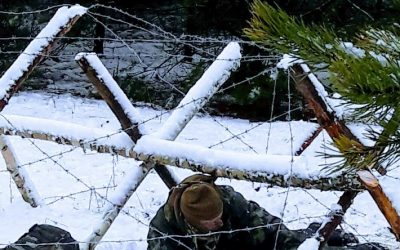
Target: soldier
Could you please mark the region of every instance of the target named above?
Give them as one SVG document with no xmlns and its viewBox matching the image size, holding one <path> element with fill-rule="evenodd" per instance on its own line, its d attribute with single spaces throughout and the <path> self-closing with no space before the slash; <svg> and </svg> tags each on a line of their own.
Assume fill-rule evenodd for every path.
<svg viewBox="0 0 400 250">
<path fill-rule="evenodd" d="M 313 223 L 308 229 L 298 230 L 290 230 L 282 224 L 282 220 L 270 214 L 256 203 L 245 199 L 240 193 L 235 192 L 231 186 L 214 185 L 214 177 L 198 174 L 187 178 L 180 184 L 171 190 L 167 202 L 160 208 L 150 224 L 147 238 L 148 250 L 184 250 L 188 249 L 203 250 L 260 249 L 266 250 L 273 249 L 296 249 L 308 237 L 312 236 L 320 226 Z M 336 230 L 333 237 L 328 240 L 328 249 L 344 249 L 343 247 L 335 247 L 359 242 L 353 235 L 344 233 L 340 230 Z M 382 249 L 379 245 L 369 244 L 364 244 L 357 247 L 345 249 L 361 249 L 365 250 Z"/>
</svg>

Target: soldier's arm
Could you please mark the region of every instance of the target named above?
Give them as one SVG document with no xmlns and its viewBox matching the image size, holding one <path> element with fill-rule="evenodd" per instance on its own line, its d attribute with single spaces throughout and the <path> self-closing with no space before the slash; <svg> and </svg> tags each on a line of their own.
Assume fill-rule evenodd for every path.
<svg viewBox="0 0 400 250">
<path fill-rule="evenodd" d="M 148 250 L 174 250 L 189 249 L 184 247 L 184 245 L 181 241 L 181 238 L 175 237 L 177 233 L 175 233 L 171 226 L 165 218 L 165 215 L 162 207 L 157 213 L 150 223 L 149 227 L 149 231 L 147 236 Z"/>
<path fill-rule="evenodd" d="M 295 231 L 290 230 L 283 224 L 281 219 L 268 213 L 265 209 L 261 207 L 255 202 L 246 200 L 240 193 L 235 192 L 233 196 L 234 204 L 235 204 L 234 209 L 237 209 L 236 214 L 238 213 L 240 222 L 242 228 L 248 228 L 249 232 L 248 237 L 249 244 L 254 247 L 265 247 L 268 249 L 274 249 L 276 244 L 276 249 L 296 249 L 305 239 L 305 235 L 299 233 Z"/>
</svg>

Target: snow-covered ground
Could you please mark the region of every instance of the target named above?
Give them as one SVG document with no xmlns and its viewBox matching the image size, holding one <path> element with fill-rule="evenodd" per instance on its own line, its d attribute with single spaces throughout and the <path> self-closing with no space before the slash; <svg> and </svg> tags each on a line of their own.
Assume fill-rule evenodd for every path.
<svg viewBox="0 0 400 250">
<path fill-rule="evenodd" d="M 84 241 L 100 218 L 106 203 L 99 195 L 110 197 L 116 186 L 131 168 L 137 167 L 138 163 L 131 159 L 89 151 L 45 141 L 23 139 L 16 136 L 9 137 L 17 153 L 19 161 L 26 169 L 46 205 L 34 209 L 24 202 L 9 174 L 6 170 L 4 161 L 0 161 L 0 244 L 6 244 L 14 241 L 31 226 L 36 223 L 46 223 L 58 226 L 70 231 L 74 238 L 80 241 Z M 301 121 L 266 123 L 254 123 L 244 120 L 203 115 L 195 117 L 176 139 L 181 142 L 224 150 L 231 150 L 253 154 L 290 155 L 297 150 L 303 141 L 316 128 L 316 124 Z M 322 192 L 318 190 L 310 190 L 279 188 L 263 184 L 219 178 L 217 183 L 231 185 L 249 199 L 256 201 L 271 213 L 284 218 L 285 223 L 292 229 L 306 227 L 311 221 L 321 221 L 332 205 L 337 202 L 341 192 Z M 116 131 L 121 127 L 104 101 L 78 98 L 68 95 L 54 95 L 38 92 L 22 92 L 15 95 L 3 111 L 3 115 L 19 115 L 74 123 L 90 127 Z M 145 249 L 147 245 L 145 241 L 149 222 L 167 198 L 168 190 L 156 173 L 152 171 L 141 184 L 103 239 L 97 249 Z M 391 249 L 400 249 L 399 245 L 388 229 L 388 224 L 367 192 L 359 194 L 345 216 L 344 228 L 356 234 L 362 242 L 375 241 L 385 244 Z M 162 125 L 168 116 L 164 110 L 157 110 L 145 107 L 138 107 L 150 133 L 156 132 Z M 317 165 L 326 161 L 316 154 L 322 151 L 321 144 L 330 142 L 328 134 L 321 133 L 311 146 L 303 153 L 310 163 Z M 171 168 L 180 179 L 190 175 L 191 171 Z M 397 178 L 386 180 L 395 195 Z M 399 171 L 395 169 L 389 172 L 389 176 L 400 177 Z M 246 131 L 238 139 L 224 140 Z M 47 155 L 57 155 L 53 160 L 47 159 Z"/>
<path fill-rule="evenodd" d="M 26 139 L 16 136 L 8 136 L 17 155 L 19 164 L 26 170 L 45 204 L 35 208 L 24 202 L 6 169 L 4 161 L 0 162 L 0 247 L 14 241 L 36 223 L 47 223 L 61 227 L 71 232 L 74 238 L 81 242 L 85 241 L 101 218 L 111 196 L 116 193 L 116 188 L 126 176 L 139 166 L 139 162 L 119 156 L 99 153 L 71 146 L 63 146 L 52 142 Z M 300 121 L 265 123 L 254 123 L 244 120 L 202 115 L 194 118 L 177 138 L 177 142 L 237 153 L 231 158 L 240 160 L 239 154 L 292 156 L 317 127 L 315 123 Z M 78 98 L 67 94 L 56 95 L 40 92 L 21 92 L 12 97 L 10 102 L 0 114 L 2 122 L 6 121 L 11 125 L 14 120 L 22 119 L 11 115 L 15 115 L 59 121 L 59 123 L 40 123 L 32 119 L 25 118 L 25 122 L 35 123 L 30 128 L 41 126 L 43 131 L 71 132 L 75 137 L 76 127 L 65 127 L 66 122 L 86 126 L 96 131 L 102 129 L 111 135 L 119 131 L 120 125 L 108 107 L 103 101 Z M 281 217 L 290 228 L 303 228 L 313 221 L 322 221 L 341 194 L 340 192 L 322 192 L 318 190 L 304 190 L 297 188 L 284 188 L 272 187 L 265 184 L 219 178 L 217 183 L 231 185 L 249 199 L 256 201 L 270 212 Z M 155 172 L 151 172 L 140 185 L 99 245 L 97 249 L 145 249 L 149 221 L 167 198 L 168 190 Z M 399 245 L 389 231 L 387 223 L 368 193 L 362 192 L 346 214 L 343 228 L 356 234 L 362 242 L 377 241 L 395 250 Z M 87 10 L 75 5 L 66 15 L 60 12 L 38 36 L 42 38 L 34 41 L 3 76 L 0 82 L 1 88 L 0 99 L 8 96 L 9 90 L 44 46 L 48 45 L 49 40 L 42 37 L 52 38 L 71 17 L 82 14 Z M 321 133 L 314 142 L 301 156 L 306 159 L 303 169 L 296 164 L 296 173 L 303 172 L 315 176 L 320 173 L 321 165 L 330 163 L 319 155 L 324 151 L 323 145 L 331 145 L 328 134 Z M 142 107 L 138 108 L 147 133 L 157 133 L 168 117 L 168 112 Z M 380 178 L 380 183 L 393 202 L 396 209 L 400 212 L 400 198 L 397 194 L 400 172 L 399 166 L 391 166 L 389 174 Z M 170 167 L 181 180 L 192 172 Z M 266 166 L 264 167 L 280 173 L 285 166 Z M 362 137 L 362 126 L 354 125 L 354 132 Z M 148 151 L 152 144 L 142 143 Z M 170 128 L 179 119 L 173 118 Z M 173 151 L 177 149 L 173 146 L 166 151 Z M 252 168 L 262 169 L 264 166 L 256 166 Z M 309 245 L 316 243 L 309 240 Z M 165 138 L 161 130 L 161 138 Z M 211 75 L 216 75 L 214 70 Z"/>
</svg>

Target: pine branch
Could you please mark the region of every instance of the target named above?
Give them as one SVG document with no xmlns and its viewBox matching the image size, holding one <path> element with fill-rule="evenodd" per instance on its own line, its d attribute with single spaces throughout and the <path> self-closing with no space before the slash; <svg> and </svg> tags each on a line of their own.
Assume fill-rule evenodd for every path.
<svg viewBox="0 0 400 250">
<path fill-rule="evenodd" d="M 389 56 L 385 54 L 369 53 L 366 49 L 370 49 L 375 37 L 365 39 L 366 48 L 355 48 L 352 43 L 344 43 L 333 31 L 321 26 L 307 26 L 301 21 L 289 16 L 283 11 L 256 0 L 252 7 L 253 16 L 250 22 L 250 27 L 244 30 L 245 34 L 253 40 L 258 41 L 282 53 L 295 54 L 313 66 L 324 64 L 328 66 L 331 76 L 331 88 L 351 103 L 375 106 L 379 108 L 392 107 L 391 103 L 398 103 L 398 93 L 400 81 L 399 63 L 395 53 Z M 398 41 L 394 33 L 387 33 L 387 43 L 391 45 L 385 52 L 396 51 Z M 364 32 L 364 37 L 375 33 Z M 367 115 L 373 115 L 372 111 Z"/>
</svg>

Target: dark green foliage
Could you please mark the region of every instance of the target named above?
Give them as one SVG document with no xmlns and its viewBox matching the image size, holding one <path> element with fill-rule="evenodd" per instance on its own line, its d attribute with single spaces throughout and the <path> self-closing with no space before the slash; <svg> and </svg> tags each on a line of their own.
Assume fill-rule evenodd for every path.
<svg viewBox="0 0 400 250">
<path fill-rule="evenodd" d="M 398 95 L 400 88 L 400 65 L 399 60 L 400 44 L 399 27 L 395 24 L 389 29 L 378 29 L 368 27 L 358 33 L 352 41 L 357 45 L 347 43 L 335 32 L 322 26 L 312 25 L 305 25 L 303 21 L 290 16 L 283 11 L 256 0 L 253 6 L 253 17 L 250 23 L 250 27 L 245 30 L 247 36 L 275 50 L 286 53 L 293 53 L 304 59 L 315 70 L 320 70 L 323 64 L 329 71 L 331 75 L 329 87 L 340 94 L 342 98 L 352 104 L 359 104 L 354 114 L 354 119 L 361 118 L 368 121 L 373 125 L 380 125 L 384 131 L 378 134 L 372 128 L 369 134 L 371 139 L 375 140 L 375 145 L 371 147 L 359 146 L 357 142 L 344 138 L 337 139 L 335 143 L 345 157 L 343 167 L 359 168 L 372 167 L 382 162 L 391 163 L 399 159 L 398 132 L 400 124 L 400 99 Z"/>
</svg>

